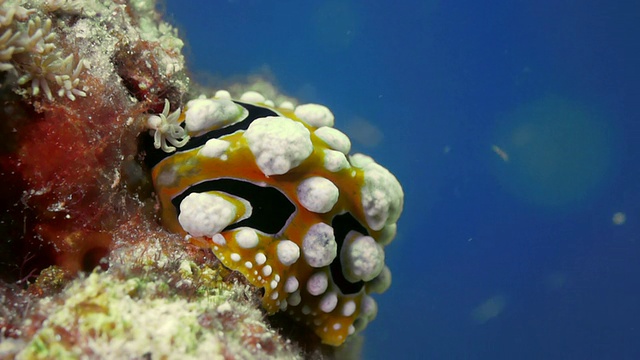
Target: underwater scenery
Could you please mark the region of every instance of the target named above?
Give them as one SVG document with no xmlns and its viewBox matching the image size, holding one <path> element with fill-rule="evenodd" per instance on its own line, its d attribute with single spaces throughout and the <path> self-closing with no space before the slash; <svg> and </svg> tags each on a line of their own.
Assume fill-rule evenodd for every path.
<svg viewBox="0 0 640 360">
<path fill-rule="evenodd" d="M 395 240 L 385 248 L 385 261 L 394 279 L 386 293 L 374 296 L 378 306 L 377 316 L 363 332 L 362 359 L 640 359 L 640 144 L 639 91 L 640 75 L 640 8 L 635 1 L 406 1 L 352 1 L 284 2 L 253 0 L 202 2 L 167 0 L 162 5 L 168 21 L 176 26 L 185 43 L 186 64 L 200 82 L 213 87 L 254 76 L 270 82 L 282 93 L 304 102 L 323 104 L 335 114 L 335 126 L 350 137 L 353 152 L 364 152 L 395 174 L 404 189 L 404 205 Z"/>
<path fill-rule="evenodd" d="M 640 6 L 631 1 L 378 1 L 344 0 L 281 2 L 261 0 L 178 1 L 174 0 L 0 0 L 0 277 L 0 359 L 640 359 L 640 111 L 638 107 L 640 76 Z"/>
</svg>

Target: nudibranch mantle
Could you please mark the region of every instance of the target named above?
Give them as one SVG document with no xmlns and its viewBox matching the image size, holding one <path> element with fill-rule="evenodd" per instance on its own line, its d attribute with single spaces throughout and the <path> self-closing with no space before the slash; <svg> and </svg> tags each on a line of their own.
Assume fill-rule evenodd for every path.
<svg viewBox="0 0 640 360">
<path fill-rule="evenodd" d="M 210 98 L 201 97 L 188 102 L 183 111 L 169 112 L 168 103 L 161 115 L 150 115 L 147 121 L 155 140 L 145 159 L 151 168 L 154 187 L 160 201 L 162 222 L 169 230 L 182 234 L 193 243 L 210 248 L 226 267 L 240 272 L 255 286 L 264 289 L 263 306 L 268 313 L 283 311 L 309 327 L 327 344 L 338 346 L 351 334 L 362 329 L 376 316 L 377 306 L 370 294 L 384 292 L 390 286 L 391 274 L 385 263 L 384 248 L 395 236 L 397 221 L 403 206 L 403 191 L 398 181 L 390 172 L 366 155 L 356 154 L 349 156 L 351 144 L 347 136 L 333 127 L 335 117 L 327 107 L 315 104 L 294 106 L 288 102 L 276 106 L 258 92 L 246 92 L 235 102 L 225 90 Z"/>
</svg>

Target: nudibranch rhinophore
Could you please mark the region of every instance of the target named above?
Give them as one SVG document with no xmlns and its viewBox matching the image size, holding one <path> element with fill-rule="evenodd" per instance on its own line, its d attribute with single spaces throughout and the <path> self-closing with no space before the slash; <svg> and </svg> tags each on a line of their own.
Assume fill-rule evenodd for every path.
<svg viewBox="0 0 640 360">
<path fill-rule="evenodd" d="M 338 346 L 351 334 L 365 327 L 377 314 L 377 305 L 369 294 L 383 292 L 390 286 L 391 274 L 385 263 L 384 248 L 396 235 L 396 224 L 403 207 L 403 191 L 397 179 L 386 169 L 367 156 L 360 154 L 349 155 L 351 144 L 348 136 L 333 127 L 334 117 L 329 108 L 316 104 L 294 105 L 287 101 L 277 106 L 254 91 L 243 94 L 239 100 L 232 100 L 228 92 L 219 90 L 212 98 L 200 98 L 189 101 L 183 111 L 170 112 L 168 101 L 162 114 L 148 116 L 147 124 L 154 139 L 154 147 L 148 151 L 146 160 L 152 169 L 153 184 L 160 201 L 162 222 L 169 230 L 183 234 L 194 243 L 209 247 L 226 267 L 240 272 L 255 286 L 264 289 L 263 306 L 270 315 L 281 310 L 311 328 L 327 344 Z"/>
</svg>

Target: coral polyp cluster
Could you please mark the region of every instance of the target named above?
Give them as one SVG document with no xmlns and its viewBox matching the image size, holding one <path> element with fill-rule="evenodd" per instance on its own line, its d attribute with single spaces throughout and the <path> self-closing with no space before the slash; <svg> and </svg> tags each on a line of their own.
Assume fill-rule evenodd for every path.
<svg viewBox="0 0 640 360">
<path fill-rule="evenodd" d="M 221 91 L 211 98 L 201 98 L 189 101 L 180 115 L 171 114 L 184 132 L 173 132 L 187 141 L 171 142 L 180 149 L 166 149 L 158 144 L 159 130 L 155 130 L 154 148 L 163 148 L 164 152 L 151 149 L 147 159 L 162 207 L 162 223 L 171 230 L 187 236 L 192 242 L 211 249 L 228 268 L 241 272 L 252 284 L 264 290 L 263 306 L 271 314 L 282 311 L 313 329 L 325 344 L 339 345 L 376 316 L 377 306 L 370 293 L 385 291 L 390 283 L 390 272 L 384 263 L 384 248 L 394 237 L 403 202 L 402 188 L 394 176 L 368 156 L 360 154 L 349 155 L 351 145 L 347 136 L 333 127 L 334 117 L 329 108 L 316 104 L 276 106 L 256 91 L 244 93 L 238 101 L 231 100 L 228 91 Z"/>
<path fill-rule="evenodd" d="M 56 93 L 60 97 L 65 96 L 71 100 L 75 100 L 76 96 L 86 96 L 86 92 L 79 87 L 79 76 L 83 69 L 87 67 L 86 61 L 76 59 L 73 53 L 65 56 L 62 50 L 63 44 L 56 33 L 50 18 L 43 18 L 33 9 L 28 9 L 19 5 L 19 1 L 9 0 L 0 0 L 0 45 L 0 71 L 16 73 L 19 77 L 17 83 L 25 86 L 20 90 L 24 94 L 33 96 L 44 95 L 49 101 L 53 100 L 54 92 L 51 88 L 55 85 L 58 89 Z"/>
</svg>

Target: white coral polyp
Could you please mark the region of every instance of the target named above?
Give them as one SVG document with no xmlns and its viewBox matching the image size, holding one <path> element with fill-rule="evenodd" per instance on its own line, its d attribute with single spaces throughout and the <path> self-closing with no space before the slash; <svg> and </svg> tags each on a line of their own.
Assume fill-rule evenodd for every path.
<svg viewBox="0 0 640 360">
<path fill-rule="evenodd" d="M 236 214 L 236 207 L 230 202 L 214 194 L 204 193 L 192 193 L 183 199 L 180 205 L 180 213 L 178 220 L 183 229 L 193 236 L 203 236 L 212 237 L 217 234 L 234 221 Z"/>
<path fill-rule="evenodd" d="M 247 111 L 242 108 L 229 99 L 194 99 L 187 103 L 185 114 L 185 126 L 188 133 L 192 136 L 198 136 L 209 131 L 225 127 L 242 120 L 246 115 Z"/>
<path fill-rule="evenodd" d="M 245 132 L 244 137 L 247 141 L 249 147 L 256 160 L 257 165 L 266 176 L 285 174 L 291 169 L 299 165 L 303 161 L 309 157 L 313 150 L 313 145 L 310 138 L 310 133 L 306 127 L 300 123 L 285 117 L 265 117 L 254 120 Z"/>
</svg>

